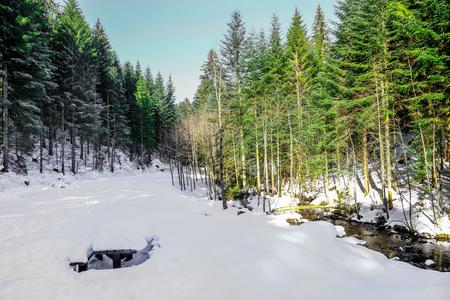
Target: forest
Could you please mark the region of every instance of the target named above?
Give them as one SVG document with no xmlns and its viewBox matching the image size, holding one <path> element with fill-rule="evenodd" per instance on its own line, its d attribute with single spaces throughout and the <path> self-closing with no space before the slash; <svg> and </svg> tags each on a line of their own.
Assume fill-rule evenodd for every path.
<svg viewBox="0 0 450 300">
<path fill-rule="evenodd" d="M 310 34 L 299 9 L 295 9 L 288 31 L 284 36 L 278 17 L 274 14 L 268 31 L 249 31 L 239 11 L 234 11 L 220 45 L 220 50 L 211 49 L 202 67 L 201 81 L 192 104 L 186 101 L 179 104 L 179 130 L 183 141 L 179 147 L 184 151 L 176 151 L 178 160 L 183 161 L 195 170 L 198 165 L 205 166 L 210 170 L 213 187 L 218 184 L 219 190 L 211 190 L 211 194 L 223 200 L 223 207 L 227 207 L 227 199 L 240 197 L 247 191 L 256 189 L 265 211 L 271 212 L 270 202 L 265 199 L 286 193 L 300 201 L 315 186 L 324 184 L 325 191 L 337 189 L 338 194 L 352 198 L 357 208 L 356 190 L 341 185 L 341 177 L 348 177 L 347 183 L 357 179 L 358 171 L 362 173 L 365 195 L 369 193 L 373 176 L 380 179 L 386 218 L 393 206 L 393 193 L 401 185 L 409 189 L 421 189 L 423 196 L 431 200 L 435 225 L 447 211 L 442 185 L 448 173 L 449 150 L 449 98 L 450 4 L 446 1 L 339 0 L 336 9 L 337 22 L 329 23 L 318 5 Z M 399 165 L 407 170 L 401 181 L 398 176 Z M 330 184 L 331 173 L 338 177 L 337 184 Z"/>
<path fill-rule="evenodd" d="M 63 173 L 69 172 L 75 175 L 80 165 L 89 163 L 96 170 L 109 169 L 112 173 L 119 162 L 115 161 L 117 148 L 123 150 L 140 166 L 149 165 L 153 154 L 175 121 L 175 88 L 170 77 L 166 82 L 159 72 L 154 78 L 148 66 L 143 71 L 139 63 L 134 65 L 127 61 L 122 65 L 111 44 L 99 19 L 92 28 L 86 21 L 82 11 L 75 0 L 66 1 L 63 7 L 51 0 L 8 0 L 1 3 L 0 70 L 1 114 L 2 172 L 27 173 L 27 156 L 39 147 L 39 163 L 41 172 L 45 157 L 56 157 L 58 165 L 55 169 Z"/>
<path fill-rule="evenodd" d="M 105 30 L 99 21 L 91 29 L 75 0 L 69 0 L 63 8 L 49 0 L 9 0 L 0 6 L 2 23 L 0 51 L 1 79 L 0 88 L 2 172 L 27 172 L 26 155 L 39 148 L 41 167 L 46 156 L 60 156 L 59 172 L 76 173 L 79 165 L 90 162 L 93 169 L 114 171 L 117 148 L 123 151 L 141 167 L 148 165 L 155 156 L 196 179 L 201 171 L 207 179 L 210 199 L 222 200 L 225 209 L 229 200 L 251 191 L 261 196 L 264 211 L 271 212 L 270 202 L 265 199 L 286 193 L 299 200 L 313 187 L 324 182 L 326 190 L 335 189 L 352 197 L 350 186 L 332 185 L 330 176 L 354 178 L 362 171 L 365 194 L 369 193 L 374 175 L 381 180 L 383 201 L 387 218 L 393 205 L 393 192 L 401 185 L 420 189 L 430 199 L 435 223 L 449 210 L 444 203 L 443 183 L 449 172 L 449 130 L 450 4 L 444 0 L 339 0 L 335 9 L 337 22 L 328 22 L 319 5 L 311 28 L 303 22 L 300 6 L 295 9 L 287 32 L 283 34 L 280 19 L 274 14 L 268 30 L 250 30 L 239 10 L 233 12 L 218 49 L 210 49 L 201 68 L 200 84 L 192 102 L 187 99 L 175 104 L 174 87 L 171 78 L 166 82 L 159 72 L 154 78 L 148 66 L 143 72 L 139 64 L 121 63 L 109 42 Z M 398 166 L 406 166 L 406 179 L 398 179 Z M 69 158 L 70 164 L 65 166 L 64 157 Z"/>
</svg>

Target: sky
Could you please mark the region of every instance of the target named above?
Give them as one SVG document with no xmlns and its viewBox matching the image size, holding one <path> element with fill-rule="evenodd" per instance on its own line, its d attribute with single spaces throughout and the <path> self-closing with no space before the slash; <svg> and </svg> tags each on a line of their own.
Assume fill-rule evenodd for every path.
<svg viewBox="0 0 450 300">
<path fill-rule="evenodd" d="M 177 102 L 181 102 L 187 97 L 191 101 L 200 82 L 199 77 L 201 73 L 200 69 L 205 60 L 210 49 L 220 51 L 220 42 L 227 30 L 227 24 L 231 19 L 231 15 L 234 10 L 239 10 L 248 32 L 252 29 L 269 29 L 273 13 L 277 13 L 285 35 L 297 6 L 310 33 L 318 3 L 320 4 L 327 20 L 334 19 L 334 6 L 337 0 L 281 0 L 277 1 L 271 0 L 140 0 L 78 0 L 79 6 L 82 10 L 88 23 L 93 26 L 98 18 L 105 29 L 112 47 L 117 53 L 122 63 L 129 61 L 134 64 L 138 61 L 143 69 L 149 66 L 154 77 L 159 70 L 167 82 L 170 75 L 175 85 Z M 61 4 L 65 0 L 56 0 Z"/>
</svg>

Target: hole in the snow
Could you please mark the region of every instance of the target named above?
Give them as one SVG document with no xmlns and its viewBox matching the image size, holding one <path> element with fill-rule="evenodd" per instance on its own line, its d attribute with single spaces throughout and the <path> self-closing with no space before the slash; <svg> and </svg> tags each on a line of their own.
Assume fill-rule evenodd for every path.
<svg viewBox="0 0 450 300">
<path fill-rule="evenodd" d="M 71 262 L 70 265 L 76 272 L 81 272 L 93 269 L 114 269 L 135 266 L 141 264 L 150 258 L 152 249 L 160 247 L 157 239 L 154 238 L 147 241 L 147 245 L 143 250 L 125 249 L 97 250 L 90 249 L 87 254 L 87 262 Z"/>
</svg>

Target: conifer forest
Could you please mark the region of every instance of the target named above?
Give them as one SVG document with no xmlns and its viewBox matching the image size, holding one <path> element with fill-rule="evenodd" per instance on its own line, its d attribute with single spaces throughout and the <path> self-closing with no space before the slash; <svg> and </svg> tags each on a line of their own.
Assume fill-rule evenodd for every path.
<svg viewBox="0 0 450 300">
<path fill-rule="evenodd" d="M 301 6 L 292 9 L 292 20 L 279 20 L 276 14 L 268 22 L 269 31 L 252 29 L 238 9 L 233 12 L 217 48 L 206 52 L 199 85 L 193 99 L 175 100 L 173 79 L 152 74 L 149 67 L 142 68 L 139 63 L 121 62 L 109 42 L 105 29 L 99 21 L 90 27 L 75 0 L 69 0 L 62 7 L 51 0 L 6 0 L 1 3 L 0 68 L 1 152 L 2 172 L 27 172 L 26 155 L 39 148 L 38 164 L 43 165 L 46 155 L 59 157 L 59 172 L 76 173 L 80 165 L 90 164 L 92 168 L 112 172 L 120 163 L 115 155 L 119 149 L 143 169 L 155 157 L 166 162 L 181 176 L 185 173 L 196 179 L 202 173 L 207 183 L 209 198 L 222 201 L 225 209 L 229 200 L 250 191 L 258 194 L 266 212 L 272 211 L 268 198 L 289 194 L 300 200 L 307 191 L 318 185 L 344 192 L 353 197 L 352 186 L 341 183 L 340 177 L 356 180 L 358 172 L 366 194 L 370 192 L 372 178 L 379 177 L 387 218 L 393 205 L 393 193 L 400 186 L 421 190 L 430 199 L 435 223 L 439 223 L 440 216 L 448 213 L 443 185 L 448 182 L 450 154 L 450 4 L 445 0 L 338 0 L 335 10 L 337 22 L 329 22 L 318 5 L 313 24 L 303 22 Z M 290 23 L 287 32 L 282 31 L 281 22 Z M 332 183 L 331 176 L 337 176 L 337 183 Z M 399 176 L 400 165 L 405 172 Z"/>
</svg>

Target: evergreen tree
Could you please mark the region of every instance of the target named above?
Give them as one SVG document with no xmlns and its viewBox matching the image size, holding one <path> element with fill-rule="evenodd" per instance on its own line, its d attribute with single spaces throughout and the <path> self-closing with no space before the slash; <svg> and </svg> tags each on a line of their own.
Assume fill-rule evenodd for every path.
<svg viewBox="0 0 450 300">
<path fill-rule="evenodd" d="M 313 24 L 312 33 L 312 40 L 314 47 L 315 53 L 319 62 L 323 61 L 324 52 L 326 51 L 329 40 L 328 39 L 327 26 L 326 26 L 324 14 L 319 4 L 317 7 L 316 13 Z"/>
<path fill-rule="evenodd" d="M 226 80 L 228 81 L 229 87 L 228 93 L 230 94 L 229 106 L 230 112 L 234 115 L 230 120 L 233 127 L 235 127 L 237 132 L 239 132 L 239 137 L 237 141 L 240 145 L 240 152 L 241 156 L 240 163 L 240 172 L 242 175 L 243 188 L 246 189 L 246 159 L 244 126 L 245 103 L 243 103 L 242 93 L 242 73 L 243 63 L 242 58 L 246 31 L 245 24 L 243 21 L 239 11 L 235 10 L 232 14 L 231 18 L 231 22 L 227 24 L 228 28 L 227 32 L 224 36 L 224 40 L 221 41 L 221 53 L 226 73 Z M 239 178 L 236 178 L 237 185 L 239 188 Z"/>
<path fill-rule="evenodd" d="M 76 174 L 77 164 L 75 160 L 76 139 L 83 124 L 91 124 L 90 129 L 94 132 L 95 138 L 94 145 L 96 149 L 95 153 L 100 154 L 100 141 L 99 137 L 100 131 L 99 117 L 102 107 L 97 101 L 96 85 L 97 81 L 94 54 L 93 39 L 89 26 L 86 22 L 80 8 L 75 0 L 69 0 L 60 16 L 55 28 L 54 47 L 56 52 L 55 63 L 58 69 L 56 73 L 56 81 L 60 87 L 58 91 L 61 116 L 61 169 L 64 174 L 65 170 L 65 155 L 64 150 L 66 137 L 64 137 L 67 129 L 69 132 L 71 151 L 70 155 L 71 161 L 71 172 Z M 95 168 L 101 168 L 103 164 L 103 157 L 97 155 Z"/>
<path fill-rule="evenodd" d="M 152 98 L 148 87 L 148 83 L 140 73 L 138 73 L 138 79 L 136 84 L 136 88 L 135 97 L 138 108 L 139 124 L 139 134 L 140 146 L 139 151 L 141 158 L 141 163 L 149 163 L 151 160 L 151 154 L 155 146 L 155 142 L 154 111 L 152 102 Z"/>
<path fill-rule="evenodd" d="M 0 108 L 2 112 L 3 124 L 2 128 L 3 156 L 3 171 L 9 172 L 10 154 L 11 146 L 14 146 L 19 169 L 16 171 L 27 172 L 25 161 L 22 155 L 29 153 L 34 148 L 34 141 L 31 134 L 43 135 L 43 108 L 50 100 L 46 91 L 53 86 L 50 81 L 53 68 L 49 60 L 50 53 L 48 47 L 48 32 L 45 3 L 41 1 L 5 1 L 0 7 L 1 14 L 0 57 L 1 76 L 0 89 Z M 13 144 L 10 136 L 15 135 Z"/>
<path fill-rule="evenodd" d="M 140 118 L 139 114 L 140 109 L 137 103 L 135 93 L 136 95 L 137 77 L 133 66 L 128 60 L 124 65 L 122 71 L 122 75 L 124 83 L 123 85 L 125 92 L 125 98 L 126 106 L 125 117 L 128 127 L 130 131 L 130 143 L 129 147 L 130 151 L 130 155 L 132 160 L 140 154 L 140 146 L 142 143 L 140 137 Z"/>
<path fill-rule="evenodd" d="M 194 111 L 202 111 L 206 109 L 208 110 L 212 109 L 217 108 L 217 104 L 215 98 L 215 94 L 214 83 L 216 79 L 216 74 L 215 70 L 219 70 L 219 62 L 217 53 L 212 49 L 210 49 L 207 56 L 207 59 L 204 63 L 201 68 L 202 73 L 200 76 L 200 84 L 196 92 L 192 106 Z"/>
</svg>

